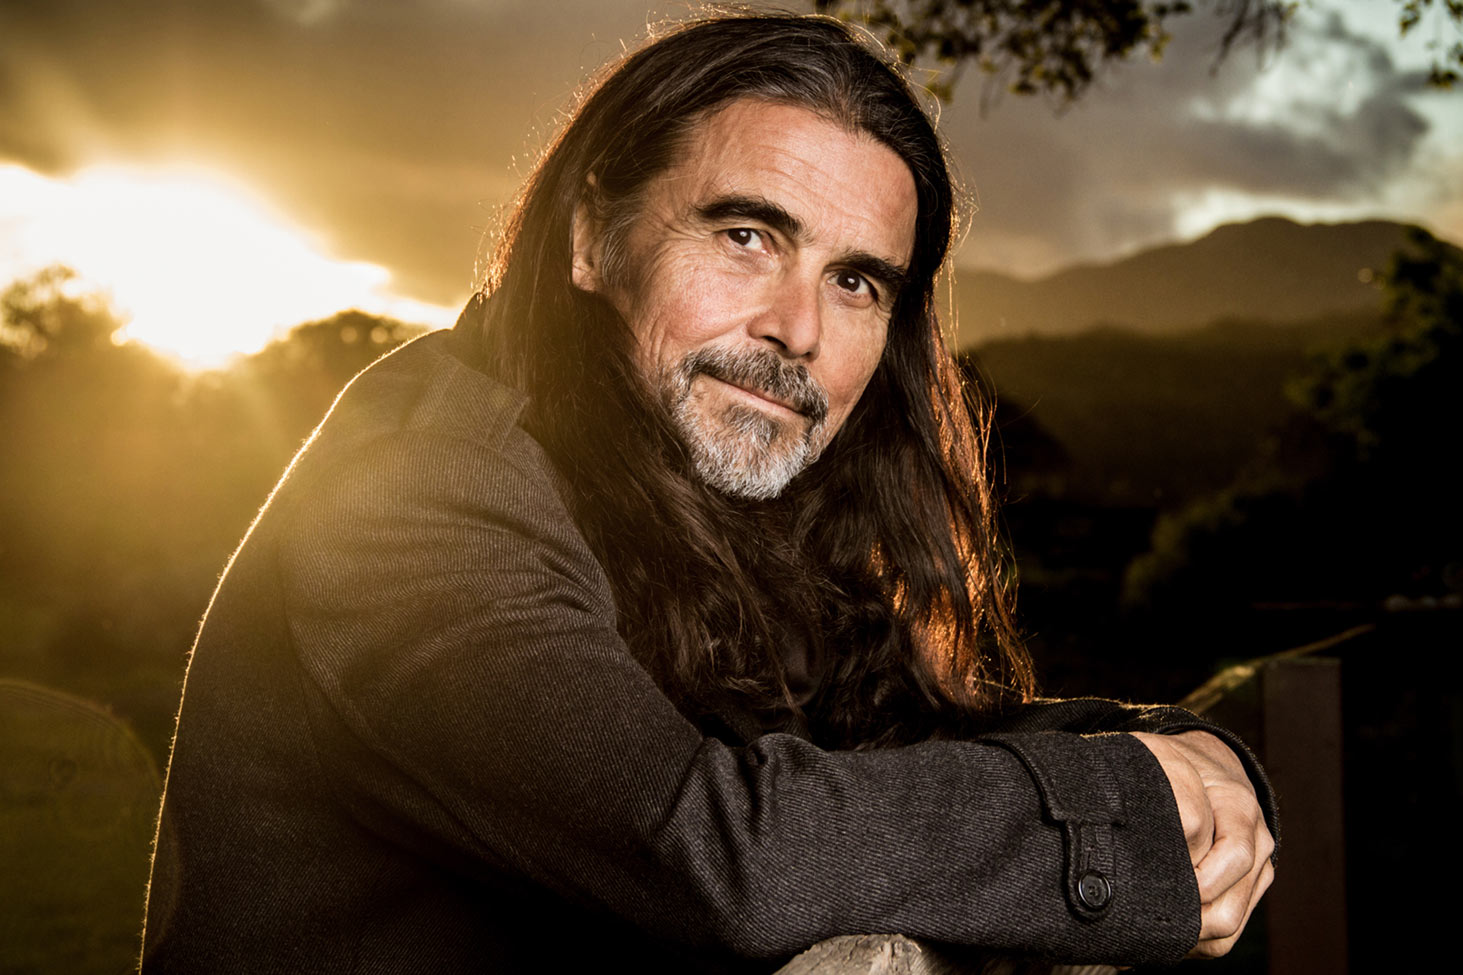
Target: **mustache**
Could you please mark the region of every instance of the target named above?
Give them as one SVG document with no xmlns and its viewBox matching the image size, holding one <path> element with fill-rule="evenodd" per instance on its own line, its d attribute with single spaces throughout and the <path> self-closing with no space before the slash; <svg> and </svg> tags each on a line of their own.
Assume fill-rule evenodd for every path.
<svg viewBox="0 0 1463 975">
<path fill-rule="evenodd" d="M 679 369 L 681 381 L 688 385 L 695 376 L 703 373 L 716 379 L 759 392 L 786 403 L 815 423 L 822 423 L 829 410 L 827 393 L 802 365 L 790 364 L 770 349 L 730 349 L 702 348 L 689 353 L 681 362 Z"/>
</svg>

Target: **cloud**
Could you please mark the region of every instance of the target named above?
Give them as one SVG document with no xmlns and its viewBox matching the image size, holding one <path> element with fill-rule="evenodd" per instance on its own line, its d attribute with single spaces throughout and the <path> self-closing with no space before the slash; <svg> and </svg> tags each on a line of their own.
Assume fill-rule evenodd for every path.
<svg viewBox="0 0 1463 975">
<path fill-rule="evenodd" d="M 285 328 L 350 307 L 436 325 L 451 323 L 453 309 L 403 298 L 389 269 L 368 262 L 339 260 L 310 233 L 271 209 L 269 203 L 214 173 L 95 167 L 64 180 L 51 179 L 19 166 L 0 165 L 0 283 L 21 277 L 52 263 L 72 267 L 89 283 L 107 290 L 117 308 L 130 318 L 127 334 L 199 362 L 218 364 L 234 352 L 252 352 Z"/>
<path fill-rule="evenodd" d="M 1009 98 L 983 120 L 974 110 L 977 92 L 962 91 L 945 118 L 981 192 L 983 208 L 962 261 L 1020 270 L 1002 257 L 1016 242 L 1049 241 L 1047 265 L 1024 268 L 1030 274 L 1075 259 L 1094 259 L 1201 230 L 1192 207 L 1201 199 L 1212 212 L 1205 219 L 1243 219 L 1268 211 L 1356 213 L 1395 205 L 1393 187 L 1417 167 L 1432 125 L 1413 105 L 1421 86 L 1419 72 L 1397 67 L 1385 42 L 1353 31 L 1335 12 L 1296 22 L 1285 48 L 1260 63 L 1253 51 L 1237 51 L 1216 67 L 1214 53 L 1221 21 L 1202 13 L 1174 22 L 1175 37 L 1161 65 L 1131 64 L 1114 71 L 1080 103 L 1057 117 L 1039 103 Z"/>
<path fill-rule="evenodd" d="M 1430 125 L 1407 101 L 1418 89 L 1415 73 L 1399 72 L 1386 48 L 1374 39 L 1351 33 L 1334 11 L 1315 27 L 1299 25 L 1282 57 L 1266 71 L 1255 75 L 1252 83 L 1218 103 L 1195 99 L 1192 114 L 1199 123 L 1188 132 L 1200 160 L 1211 146 L 1231 149 L 1222 156 L 1232 164 L 1225 170 L 1195 170 L 1217 180 L 1227 179 L 1229 188 L 1290 192 L 1304 196 L 1320 197 L 1371 190 L 1409 164 Z"/>
<path fill-rule="evenodd" d="M 262 0 L 265 6 L 282 16 L 304 26 L 312 26 L 332 18 L 348 5 L 348 0 Z"/>
<path fill-rule="evenodd" d="M 388 266 L 423 299 L 456 301 L 467 290 L 481 235 L 512 194 L 577 81 L 643 29 L 647 16 L 644 3 L 535 3 L 530 0 L 439 0 L 409 5 L 392 0 L 336 0 L 316 6 L 285 0 L 235 0 L 154 8 L 156 0 L 53 0 L 20 14 L 0 3 L 0 159 L 58 176 L 101 163 L 140 165 L 190 162 L 232 173 L 326 235 L 344 257 Z"/>
<path fill-rule="evenodd" d="M 551 136 L 576 84 L 643 34 L 647 24 L 687 13 L 679 0 L 567 0 L 550 4 L 529 0 L 244 0 L 160 5 L 154 0 L 53 0 L 0 6 L 0 156 L 55 175 L 98 163 L 198 162 L 231 172 L 327 235 L 342 256 L 387 266 L 433 301 L 447 301 L 460 292 L 482 230 Z M 1075 259 L 1096 259 L 1202 228 L 1202 200 L 1223 220 L 1258 208 L 1372 206 L 1378 211 L 1462 213 L 1457 186 L 1418 173 L 1443 170 L 1456 155 L 1439 149 L 1440 112 L 1427 108 L 1416 65 L 1398 66 L 1390 53 L 1392 24 L 1382 24 L 1373 40 L 1339 18 L 1308 13 L 1286 49 L 1263 71 L 1245 50 L 1212 71 L 1220 20 L 1204 11 L 1172 21 L 1176 35 L 1162 64 L 1133 63 L 1110 74 L 1081 103 L 1057 118 L 1043 102 L 1009 96 L 982 119 L 975 71 L 941 119 L 982 202 L 964 257 L 990 265 L 1041 272 Z"/>
</svg>

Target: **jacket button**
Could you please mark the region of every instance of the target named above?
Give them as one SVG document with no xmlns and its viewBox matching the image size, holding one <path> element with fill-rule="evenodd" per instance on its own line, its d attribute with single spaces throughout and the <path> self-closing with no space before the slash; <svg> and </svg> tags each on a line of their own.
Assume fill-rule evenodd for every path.
<svg viewBox="0 0 1463 975">
<path fill-rule="evenodd" d="M 1088 870 L 1082 874 L 1077 883 L 1078 898 L 1084 906 L 1093 911 L 1102 911 L 1108 906 L 1112 898 L 1112 886 L 1103 873 L 1095 870 Z"/>
</svg>

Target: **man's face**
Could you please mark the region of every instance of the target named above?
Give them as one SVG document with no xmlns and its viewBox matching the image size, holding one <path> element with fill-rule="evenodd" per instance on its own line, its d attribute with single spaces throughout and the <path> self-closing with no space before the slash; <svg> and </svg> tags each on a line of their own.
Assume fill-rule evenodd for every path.
<svg viewBox="0 0 1463 975">
<path fill-rule="evenodd" d="M 890 314 L 912 252 L 917 203 L 912 174 L 896 153 L 863 132 L 852 132 L 803 108 L 744 98 L 716 112 L 698 125 L 679 160 L 649 184 L 624 240 L 622 272 L 605 279 L 598 228 L 576 218 L 574 282 L 607 297 L 630 324 L 637 339 L 637 362 L 666 403 L 703 479 L 727 494 L 757 498 L 775 497 L 793 476 L 816 459 L 847 418 L 882 357 Z"/>
</svg>

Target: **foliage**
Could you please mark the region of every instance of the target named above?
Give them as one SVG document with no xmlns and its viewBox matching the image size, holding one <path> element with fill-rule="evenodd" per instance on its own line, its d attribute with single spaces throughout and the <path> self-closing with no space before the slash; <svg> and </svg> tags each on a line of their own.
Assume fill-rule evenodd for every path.
<svg viewBox="0 0 1463 975">
<path fill-rule="evenodd" d="M 1289 385 L 1288 394 L 1327 431 L 1346 439 L 1357 460 L 1369 460 L 1375 452 L 1405 443 L 1419 431 L 1418 422 L 1429 416 L 1446 416 L 1462 380 L 1458 346 L 1463 327 L 1463 253 L 1418 228 L 1411 235 L 1411 250 L 1399 252 L 1384 275 L 1388 291 L 1388 315 L 1393 327 L 1368 341 L 1354 343 L 1323 357 Z"/>
<path fill-rule="evenodd" d="M 219 570 L 282 470 L 345 383 L 366 364 L 419 330 L 400 322 L 349 312 L 303 326 L 228 371 L 192 376 L 137 344 L 114 341 L 123 323 L 105 301 L 67 269 L 55 266 L 9 286 L 0 296 L 4 331 L 0 357 L 0 633 L 4 634 L 5 676 L 22 678 L 111 703 L 160 757 L 165 754 L 182 662 Z"/>
<path fill-rule="evenodd" d="M 818 10 L 864 21 L 907 63 L 931 59 L 945 70 L 929 88 L 940 98 L 948 100 L 966 64 L 974 64 L 1002 88 L 1017 94 L 1046 94 L 1066 103 L 1081 97 L 1104 67 L 1144 52 L 1157 60 L 1170 37 L 1165 26 L 1170 18 L 1193 13 L 1194 5 L 1182 0 L 887 0 L 814 0 Z M 1295 4 L 1278 0 L 1220 0 L 1220 13 L 1230 18 L 1221 43 L 1222 53 L 1241 42 L 1279 42 Z"/>
<path fill-rule="evenodd" d="M 929 89 L 946 101 L 967 64 L 974 64 L 994 82 L 986 91 L 1003 89 L 1018 94 L 1044 94 L 1066 104 L 1082 96 L 1104 67 L 1142 53 L 1160 59 L 1169 38 L 1167 26 L 1172 18 L 1193 14 L 1197 5 L 1186 0 L 815 0 L 816 9 L 865 22 L 908 64 L 933 61 L 941 70 Z M 1284 44 L 1286 29 L 1300 4 L 1291 0 L 1213 0 L 1208 4 L 1226 23 L 1219 43 L 1219 60 L 1239 45 L 1278 46 Z M 1441 0 L 1441 15 L 1434 22 L 1441 32 L 1451 28 L 1455 40 L 1434 59 L 1429 80 L 1435 87 L 1450 88 L 1463 68 L 1463 0 Z M 1399 33 L 1405 35 L 1417 28 L 1435 8 L 1435 0 L 1393 0 L 1399 6 Z M 1435 39 L 1428 46 L 1437 51 L 1443 43 Z"/>
<path fill-rule="evenodd" d="M 110 307 L 104 295 L 86 289 L 73 270 L 56 264 L 41 270 L 32 276 L 12 283 L 0 295 L 0 343 L 8 352 L 28 358 L 59 355 L 83 349 L 95 349 L 108 347 L 122 324 Z"/>
<path fill-rule="evenodd" d="M 0 863 L 5 863 L 5 884 L 0 887 L 0 970 L 8 972 L 65 972 L 69 975 L 105 975 L 136 970 L 140 930 L 161 781 L 155 761 L 132 732 L 105 709 L 71 696 L 0 676 L 0 768 L 4 768 L 4 801 L 0 803 Z"/>
<path fill-rule="evenodd" d="M 1428 42 L 1428 47 L 1437 52 L 1441 49 L 1441 55 L 1435 57 L 1430 69 L 1428 83 L 1441 89 L 1449 89 L 1459 82 L 1463 64 L 1463 41 L 1456 39 L 1445 47 L 1441 41 L 1436 38 Z M 1429 12 L 1440 6 L 1455 27 L 1463 26 L 1463 0 L 1442 0 L 1441 4 L 1435 4 L 1435 0 L 1396 0 L 1400 4 L 1399 31 L 1404 36 L 1421 25 Z"/>
<path fill-rule="evenodd" d="M 309 378 L 328 386 L 331 398 L 352 377 L 386 352 L 423 332 L 423 328 L 355 310 L 338 313 L 326 319 L 306 323 L 294 328 L 284 340 L 273 342 L 254 357 L 248 368 L 257 372 L 282 374 L 295 379 Z"/>
<path fill-rule="evenodd" d="M 1284 432 L 1233 485 L 1158 521 L 1150 551 L 1130 565 L 1124 589 L 1130 602 L 1222 605 L 1329 600 L 1375 602 L 1393 594 L 1437 598 L 1458 587 L 1463 566 L 1463 517 L 1456 500 L 1463 495 L 1463 479 L 1449 460 L 1463 403 L 1463 252 L 1418 230 L 1384 273 L 1389 320 L 1387 329 L 1320 354 L 1286 388 L 1297 408 Z"/>
<path fill-rule="evenodd" d="M 119 971 L 133 965 L 158 789 L 156 770 L 166 759 L 186 654 L 219 572 L 284 466 L 351 376 L 418 328 L 350 311 L 302 327 L 226 371 L 192 376 L 137 344 L 116 342 L 123 323 L 105 300 L 69 269 L 52 266 L 0 291 L 0 675 L 0 766 L 12 803 L 0 802 L 0 858 L 19 900 L 0 900 L 0 971 Z M 72 696 L 106 703 L 99 710 Z"/>
</svg>

